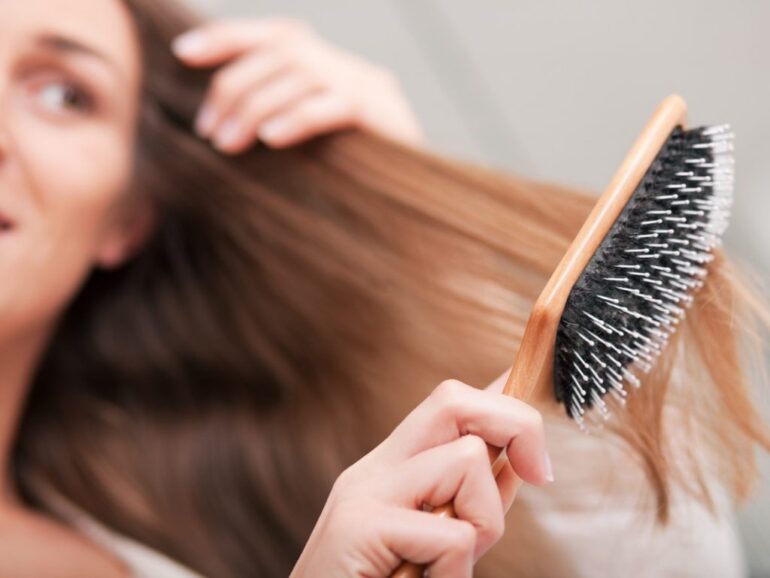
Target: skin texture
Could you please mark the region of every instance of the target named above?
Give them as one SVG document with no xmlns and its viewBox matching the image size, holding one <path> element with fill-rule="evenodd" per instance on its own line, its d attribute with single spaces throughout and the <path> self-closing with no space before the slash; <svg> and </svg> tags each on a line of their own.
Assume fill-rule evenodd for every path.
<svg viewBox="0 0 770 578">
<path fill-rule="evenodd" d="M 152 229 L 155 215 L 151 203 L 129 189 L 141 79 L 140 51 L 130 15 L 119 0 L 68 0 L 65 12 L 58 0 L 0 1 L 0 211 L 13 222 L 13 229 L 0 234 L 0 434 L 0 575 L 20 577 L 127 576 L 127 567 L 71 529 L 26 508 L 11 482 L 9 456 L 31 376 L 57 320 L 93 268 L 116 268 L 140 248 Z M 420 531 L 424 548 L 414 552 L 420 560 L 441 559 L 434 576 L 467 576 L 472 562 L 501 536 L 503 512 L 510 506 L 515 481 L 509 464 L 496 481 L 480 458 L 481 438 L 502 445 L 514 439 L 509 455 L 525 481 L 544 484 L 547 475 L 539 414 L 524 404 L 451 381 L 410 415 L 378 450 L 351 468 L 334 490 L 304 559 L 345 560 L 336 556 L 353 544 L 378 554 L 377 570 L 396 564 L 399 556 L 411 553 L 399 547 Z M 261 21 L 217 21 L 198 30 L 197 50 L 175 48 L 190 66 L 221 65 L 199 119 L 200 134 L 225 154 L 235 154 L 260 140 L 278 149 L 344 126 L 355 126 L 416 144 L 422 139 L 420 130 L 391 73 L 331 47 L 300 22 L 280 18 Z M 339 502 L 358 503 L 364 498 L 373 517 L 390 525 L 389 541 L 383 542 L 382 524 L 373 524 L 369 533 L 360 534 L 356 526 L 345 526 L 328 533 L 329 521 L 341 520 Z M 427 519 L 406 507 L 423 498 L 444 502 L 456 493 L 464 521 Z M 377 488 L 367 483 L 349 484 L 386 470 L 390 473 Z M 240 137 L 228 144 L 221 132 L 236 123 Z M 424 524 L 398 528 L 408 515 L 420 516 Z M 368 560 L 365 556 L 351 559 L 350 576 Z M 435 522 L 446 539 L 433 536 Z M 47 556 L 39 556 L 39 544 L 46 543 Z M 378 514 L 387 504 L 391 517 Z M 369 543 L 352 539 L 368 535 Z M 72 49 L 72 41 L 88 49 Z"/>
</svg>

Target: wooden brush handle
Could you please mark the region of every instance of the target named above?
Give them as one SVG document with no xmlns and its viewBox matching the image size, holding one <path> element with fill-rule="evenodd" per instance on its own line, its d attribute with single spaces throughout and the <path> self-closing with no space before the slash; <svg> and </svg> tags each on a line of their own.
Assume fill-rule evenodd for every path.
<svg viewBox="0 0 770 578">
<path fill-rule="evenodd" d="M 404 562 L 391 574 L 391 578 L 422 578 L 426 565 L 409 562 Z M 505 448 L 501 448 L 487 444 L 487 448 L 491 465 L 493 474 L 496 478 L 507 460 L 507 456 Z M 452 501 L 441 506 L 434 508 L 430 513 L 443 517 L 448 517 L 457 518 Z M 518 489 L 519 483 L 515 485 L 514 492 Z"/>
<path fill-rule="evenodd" d="M 540 407 L 556 404 L 552 389 L 552 368 L 556 333 L 569 293 L 601 242 L 618 217 L 673 128 L 686 122 L 686 104 L 680 96 L 672 95 L 664 99 L 627 155 L 607 189 L 596 204 L 545 286 L 534 305 L 508 379 L 502 393 L 529 403 L 537 402 Z M 424 566 L 406 562 L 397 568 L 390 578 L 422 578 Z M 507 459 L 501 449 L 487 445 L 495 478 L 505 462 L 497 458 Z M 453 506 L 450 502 L 431 511 L 438 515 L 456 517 Z M 516 491 L 520 485 L 521 479 L 516 477 Z"/>
</svg>

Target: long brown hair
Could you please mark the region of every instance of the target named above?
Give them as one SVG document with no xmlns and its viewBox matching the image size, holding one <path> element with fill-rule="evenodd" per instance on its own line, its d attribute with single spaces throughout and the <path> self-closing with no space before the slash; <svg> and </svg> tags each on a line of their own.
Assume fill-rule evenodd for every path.
<svg viewBox="0 0 770 578">
<path fill-rule="evenodd" d="M 506 175 L 350 129 L 282 151 L 258 145 L 238 157 L 224 157 L 194 135 L 190 125 L 212 73 L 182 67 L 168 49 L 173 37 L 200 22 L 196 14 L 169 0 L 125 0 L 135 18 L 144 56 L 144 78 L 133 190 L 152 199 L 162 215 L 154 235 L 140 253 L 118 271 L 94 270 L 63 315 L 33 382 L 14 455 L 16 481 L 29 505 L 49 511 L 36 489 L 44 482 L 110 527 L 163 552 L 209 577 L 288 576 L 338 474 L 381 440 L 440 380 L 453 377 L 482 387 L 509 365 L 535 297 L 590 209 L 594 197 L 574 190 Z M 677 480 L 660 424 L 672 362 L 685 347 L 704 381 L 690 394 L 692 413 L 713 434 L 705 441 L 731 468 L 725 480 L 736 497 L 746 496 L 755 472 L 752 452 L 756 441 L 770 449 L 770 439 L 749 397 L 740 341 L 762 307 L 720 257 L 659 373 L 632 397 L 617 432 L 642 459 L 657 500 L 659 521 L 667 520 L 671 484 Z M 709 506 L 708 491 L 699 496 Z"/>
</svg>

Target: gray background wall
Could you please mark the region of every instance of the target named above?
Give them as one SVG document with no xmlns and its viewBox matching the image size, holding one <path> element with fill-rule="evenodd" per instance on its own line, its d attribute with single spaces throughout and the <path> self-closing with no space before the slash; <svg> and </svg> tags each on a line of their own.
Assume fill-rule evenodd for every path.
<svg viewBox="0 0 770 578">
<path fill-rule="evenodd" d="M 688 100 L 690 125 L 730 122 L 736 134 L 736 197 L 733 220 L 725 243 L 734 255 L 758 267 L 765 281 L 770 271 L 770 77 L 768 73 L 770 4 L 767 0 L 645 0 L 592 0 L 588 2 L 511 0 L 193 0 L 207 15 L 255 17 L 286 14 L 308 20 L 325 37 L 395 71 L 418 115 L 433 149 L 531 175 L 601 191 L 660 98 L 676 91 Z M 764 481 L 760 493 L 741 514 L 740 524 L 754 577 L 770 576 L 770 482 Z M 765 407 L 770 407 L 770 391 L 757 392 Z M 763 456 L 763 472 L 770 481 L 770 460 Z"/>
</svg>

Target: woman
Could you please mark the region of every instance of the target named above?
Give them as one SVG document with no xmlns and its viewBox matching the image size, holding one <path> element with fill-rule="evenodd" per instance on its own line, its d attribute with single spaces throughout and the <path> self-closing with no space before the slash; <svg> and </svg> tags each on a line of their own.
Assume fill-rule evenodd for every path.
<svg viewBox="0 0 770 578">
<path fill-rule="evenodd" d="M 140 63 L 130 13 L 118 1 L 72 3 L 74 10 L 64 19 L 54 14 L 52 2 L 36 1 L 3 13 L 3 75 L 4 81 L 3 169 L 9 225 L 5 264 L 15 281 L 7 288 L 3 359 L 5 447 L 10 448 L 11 426 L 17 419 L 33 371 L 58 316 L 90 267 L 114 272 L 149 234 L 150 219 L 161 219 L 147 203 L 151 190 L 126 192 L 139 97 Z M 175 45 L 179 54 L 198 66 L 240 57 L 216 76 L 196 128 L 223 152 L 234 153 L 251 143 L 228 135 L 228 126 L 239 123 L 247 134 L 256 134 L 276 148 L 347 123 L 404 139 L 417 140 L 420 132 L 388 74 L 331 49 L 293 22 L 268 19 L 258 24 L 235 22 L 208 27 L 204 33 L 218 53 L 207 50 L 197 57 L 188 35 Z M 124 576 L 127 570 L 149 576 L 186 571 L 117 537 L 108 544 L 123 556 L 137 558 L 141 566 L 132 568 L 24 506 L 24 481 L 17 487 L 7 475 L 3 521 L 13 532 L 13 540 L 3 540 L 0 575 Z M 488 529 L 487 544 L 501 531 L 502 507 L 490 471 L 475 464 L 476 475 L 458 480 L 460 505 L 471 499 L 466 515 L 497 513 L 496 527 Z M 499 403 L 489 397 L 463 395 L 492 417 L 525 416 L 529 424 L 502 423 L 490 431 L 492 436 L 524 432 L 514 450 L 523 444 L 541 456 L 543 452 L 542 432 L 532 418 L 534 411 L 508 399 L 509 411 L 501 413 Z M 455 448 L 445 445 L 439 465 L 452 466 L 455 474 L 474 465 L 455 462 L 480 457 L 478 436 L 468 436 Z M 422 441 L 425 424 L 407 424 L 400 429 L 403 440 L 389 445 L 402 453 L 408 441 Z M 424 515 L 425 523 L 468 538 L 467 524 Z M 511 453 L 528 479 L 542 482 L 541 464 Z M 468 550 L 454 546 L 439 564 L 457 565 L 457 553 L 468 557 Z M 301 133 L 276 133 L 277 122 L 294 123 Z M 48 488 L 42 493 L 61 509 L 68 506 Z M 250 390 L 258 386 L 260 369 L 256 364 L 248 381 Z M 93 523 L 79 515 L 76 524 L 93 534 Z M 232 87 L 240 84 L 249 98 L 239 100 Z M 40 561 L 38 552 L 41 542 L 52 555 Z M 24 206 L 39 194 L 38 211 Z M 440 419 L 466 414 L 455 410 L 441 414 Z M 424 532 L 430 547 L 443 543 Z M 297 59 L 312 56 L 315 69 Z M 357 94 L 364 80 L 371 95 Z M 322 69 L 324 75 L 313 85 L 308 81 Z M 29 468 L 21 452 L 18 471 Z M 480 497 L 492 497 L 497 503 L 476 503 Z M 258 343 L 250 343 L 251 352 L 261 356 Z M 420 468 L 436 465 L 439 453 Z M 212 326 L 205 330 L 211 338 L 217 330 Z M 248 411 L 245 398 L 237 411 Z M 6 453 L 6 473 L 13 472 Z M 292 62 L 285 50 L 294 49 Z M 106 537 L 102 528 L 95 537 Z M 219 378 L 228 379 L 226 369 Z"/>
<path fill-rule="evenodd" d="M 691 327 L 606 436 L 579 437 L 561 413 L 546 414 L 550 450 L 569 453 L 555 459 L 558 482 L 522 490 L 510 513 L 508 533 L 500 540 L 503 513 L 511 504 L 512 471 L 537 486 L 549 478 L 539 413 L 529 406 L 461 383 L 499 387 L 534 298 L 591 206 L 591 197 L 447 161 L 396 141 L 416 142 L 420 133 L 409 116 L 375 107 L 346 108 L 327 95 L 310 98 L 302 83 L 283 75 L 257 52 L 219 76 L 204 66 L 243 52 L 255 36 L 230 29 L 235 45 L 183 63 L 169 50 L 173 39 L 200 22 L 179 5 L 159 0 L 72 0 L 65 14 L 55 0 L 1 6 L 3 73 L 0 169 L 10 230 L 4 232 L 1 344 L 4 446 L 3 524 L 14 532 L 0 560 L 2 575 L 159 575 L 170 568 L 179 575 L 238 576 L 388 575 L 401 556 L 432 563 L 434 576 L 468 576 L 477 558 L 476 575 L 583 575 L 586 557 L 569 551 L 576 539 L 590 552 L 593 574 L 613 575 L 612 560 L 651 572 L 664 561 L 633 558 L 668 539 L 681 516 L 677 504 L 723 513 L 723 496 L 741 497 L 749 491 L 755 442 L 770 443 L 748 398 L 732 323 L 750 299 L 721 259 L 687 319 Z M 652 512 L 661 524 L 642 542 L 630 522 L 570 536 L 561 521 L 595 522 L 593 494 L 570 495 L 567 475 L 583 475 L 582 490 L 619 490 L 614 512 Z M 509 447 L 510 465 L 496 482 L 485 467 L 481 439 Z M 440 503 L 454 495 L 461 520 L 438 520 L 416 510 L 421 502 Z M 246 96 L 244 78 L 283 77 L 270 98 Z M 317 121 L 305 136 L 354 125 L 368 131 L 344 130 L 297 146 L 296 117 Z M 46 88 L 72 82 L 73 112 L 52 108 Z M 716 551 L 727 575 L 740 571 L 734 543 L 719 540 Z M 700 537 L 732 535 L 724 516 L 702 522 Z M 653 502 L 628 506 L 628 498 L 643 498 L 647 474 Z M 626 479 L 608 481 L 605 470 L 622 468 Z M 679 548 L 680 561 L 700 548 L 693 542 Z M 689 349 L 701 372 L 684 367 Z M 694 572 L 716 566 L 702 555 Z M 77 44 L 41 32 L 66 32 Z M 386 74 L 378 94 L 393 93 Z M 248 142 L 256 130 L 268 147 Z M 683 453 L 689 439 L 702 452 Z M 401 129 L 382 119 L 403 118 Z M 699 379 L 702 387 L 675 387 Z M 672 367 L 688 379 L 670 377 Z M 307 106 L 285 107 L 293 99 Z"/>
</svg>

